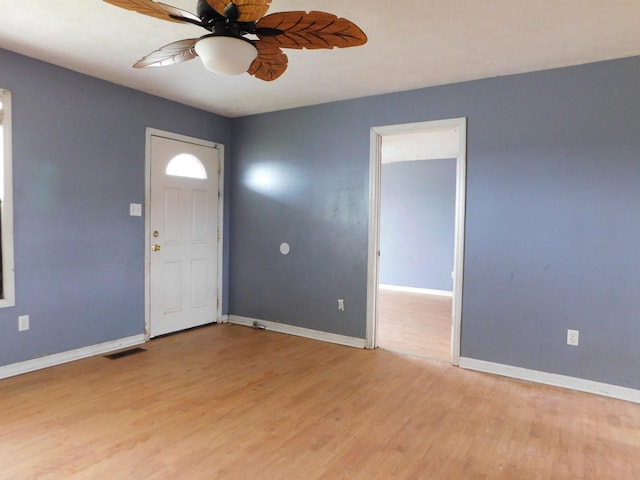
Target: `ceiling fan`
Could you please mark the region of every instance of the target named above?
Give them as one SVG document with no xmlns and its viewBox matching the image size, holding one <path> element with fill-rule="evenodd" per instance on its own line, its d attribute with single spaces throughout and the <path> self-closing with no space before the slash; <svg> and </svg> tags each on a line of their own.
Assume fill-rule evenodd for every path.
<svg viewBox="0 0 640 480">
<path fill-rule="evenodd" d="M 264 81 L 273 81 L 285 72 L 289 60 L 281 49 L 286 48 L 326 49 L 359 46 L 367 43 L 367 37 L 361 29 L 350 21 L 325 12 L 288 11 L 275 13 L 265 16 L 271 0 L 197 0 L 197 15 L 176 7 L 151 0 L 103 0 L 108 3 L 122 8 L 164 20 L 194 24 L 212 32 L 201 37 L 181 40 L 167 45 L 149 54 L 134 64 L 134 69 L 172 65 L 200 57 L 207 69 L 216 73 L 234 75 L 246 72 Z"/>
</svg>

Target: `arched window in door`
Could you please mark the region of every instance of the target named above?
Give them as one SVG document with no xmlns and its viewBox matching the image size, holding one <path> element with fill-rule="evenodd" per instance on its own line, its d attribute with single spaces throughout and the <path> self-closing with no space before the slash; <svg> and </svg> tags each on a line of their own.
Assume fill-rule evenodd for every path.
<svg viewBox="0 0 640 480">
<path fill-rule="evenodd" d="M 196 157 L 194 155 L 182 153 L 172 158 L 168 164 L 166 170 L 166 174 L 170 176 L 175 176 L 199 179 L 207 179 L 207 174 L 205 168 L 200 160 Z"/>
</svg>

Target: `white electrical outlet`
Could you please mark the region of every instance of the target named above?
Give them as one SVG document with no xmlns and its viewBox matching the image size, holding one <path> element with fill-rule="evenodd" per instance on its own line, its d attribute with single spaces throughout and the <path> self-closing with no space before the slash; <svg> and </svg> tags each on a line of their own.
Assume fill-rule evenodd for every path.
<svg viewBox="0 0 640 480">
<path fill-rule="evenodd" d="M 344 299 L 338 299 L 338 309 L 339 311 L 343 311 L 345 310 L 344 303 Z"/>
<path fill-rule="evenodd" d="M 27 315 L 23 315 L 18 317 L 18 330 L 20 331 L 24 331 L 29 330 L 29 316 Z"/>
<path fill-rule="evenodd" d="M 579 345 L 579 330 L 575 330 L 569 329 L 567 331 L 567 343 L 568 345 L 577 346 Z"/>
</svg>

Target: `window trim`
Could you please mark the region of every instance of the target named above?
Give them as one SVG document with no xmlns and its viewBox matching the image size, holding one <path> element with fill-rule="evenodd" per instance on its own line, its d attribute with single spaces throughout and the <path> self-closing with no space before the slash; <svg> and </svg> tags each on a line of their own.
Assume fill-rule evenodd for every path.
<svg viewBox="0 0 640 480">
<path fill-rule="evenodd" d="M 12 144 L 12 93 L 8 90 L 0 89 L 0 95 L 3 105 L 2 128 L 4 139 L 3 143 L 4 147 L 2 166 L 4 170 L 4 198 L 2 202 L 2 250 L 3 280 L 4 298 L 0 298 L 0 308 L 15 306 L 15 280 L 14 257 L 13 201 Z"/>
</svg>

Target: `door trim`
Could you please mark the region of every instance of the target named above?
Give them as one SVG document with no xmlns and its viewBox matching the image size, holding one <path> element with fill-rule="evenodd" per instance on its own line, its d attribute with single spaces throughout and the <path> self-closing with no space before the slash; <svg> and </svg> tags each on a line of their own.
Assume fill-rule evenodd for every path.
<svg viewBox="0 0 640 480">
<path fill-rule="evenodd" d="M 380 216 L 382 149 L 382 138 L 386 135 L 412 133 L 437 128 L 456 127 L 458 132 L 458 154 L 456 160 L 456 183 L 453 296 L 451 343 L 451 363 L 457 367 L 460 362 L 460 350 L 464 253 L 464 240 L 466 189 L 466 161 L 467 117 L 374 127 L 370 131 L 370 172 L 369 205 L 368 262 L 366 328 L 366 348 L 377 348 L 378 306 L 379 259 Z"/>
<path fill-rule="evenodd" d="M 223 261 L 223 241 L 224 237 L 223 230 L 224 221 L 223 217 L 224 209 L 224 145 L 218 143 L 148 127 L 145 132 L 145 204 L 144 208 L 145 216 L 145 239 L 144 243 L 145 253 L 144 263 L 145 267 L 144 276 L 145 312 L 145 326 L 144 337 L 147 342 L 150 338 L 150 260 L 151 238 L 150 212 L 151 184 L 151 138 L 155 136 L 202 146 L 215 148 L 219 150 L 218 205 L 218 219 L 217 258 L 218 256 L 216 323 L 222 323 L 223 275 L 224 268 Z"/>
</svg>

